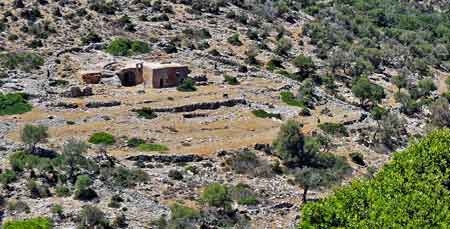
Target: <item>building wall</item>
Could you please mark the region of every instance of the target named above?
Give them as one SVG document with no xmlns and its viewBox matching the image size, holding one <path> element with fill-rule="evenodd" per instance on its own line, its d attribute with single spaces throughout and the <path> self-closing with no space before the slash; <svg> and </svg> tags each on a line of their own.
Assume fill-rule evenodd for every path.
<svg viewBox="0 0 450 229">
<path fill-rule="evenodd" d="M 168 67 L 170 68 L 155 69 L 151 70 L 149 75 L 151 75 L 151 77 L 147 77 L 148 81 L 147 82 L 151 79 L 153 89 L 154 88 L 158 88 L 175 87 L 179 85 L 183 80 L 187 78 L 189 71 L 187 67 Z"/>
</svg>

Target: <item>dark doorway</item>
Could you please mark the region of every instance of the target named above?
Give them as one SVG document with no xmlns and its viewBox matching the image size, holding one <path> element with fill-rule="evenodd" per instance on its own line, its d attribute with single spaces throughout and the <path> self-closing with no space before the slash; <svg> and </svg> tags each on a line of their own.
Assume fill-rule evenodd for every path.
<svg viewBox="0 0 450 229">
<path fill-rule="evenodd" d="M 135 73 L 131 71 L 127 71 L 127 72 L 122 73 L 119 77 L 121 81 L 122 86 L 129 87 L 135 86 L 137 85 L 137 81 L 136 77 L 137 77 Z"/>
<path fill-rule="evenodd" d="M 164 81 L 161 77 L 160 82 L 160 88 L 163 88 L 164 86 Z"/>
</svg>

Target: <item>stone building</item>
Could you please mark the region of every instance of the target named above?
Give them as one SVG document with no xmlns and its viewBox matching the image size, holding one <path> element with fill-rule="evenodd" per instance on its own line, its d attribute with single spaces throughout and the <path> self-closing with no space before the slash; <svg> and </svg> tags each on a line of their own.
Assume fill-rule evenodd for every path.
<svg viewBox="0 0 450 229">
<path fill-rule="evenodd" d="M 188 66 L 174 63 L 170 64 L 166 64 L 143 62 L 132 62 L 124 65 L 116 66 L 114 71 L 116 76 L 120 79 L 122 86 L 129 87 L 136 86 L 142 84 L 147 88 L 157 88 L 176 87 L 186 79 L 190 72 Z M 101 72 L 91 71 L 86 71 L 82 72 L 82 80 L 88 84 L 95 84 L 100 82 L 101 76 Z"/>
</svg>

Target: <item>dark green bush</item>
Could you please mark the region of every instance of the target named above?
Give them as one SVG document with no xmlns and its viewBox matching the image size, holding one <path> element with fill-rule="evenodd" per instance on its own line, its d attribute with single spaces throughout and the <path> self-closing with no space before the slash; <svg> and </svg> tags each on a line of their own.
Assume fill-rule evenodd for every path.
<svg viewBox="0 0 450 229">
<path fill-rule="evenodd" d="M 11 170 L 6 170 L 0 174 L 0 182 L 1 184 L 6 185 L 16 181 L 17 180 L 17 176 L 15 172 Z"/>
<path fill-rule="evenodd" d="M 348 132 L 345 126 L 345 125 L 338 123 L 324 123 L 319 125 L 319 128 L 325 132 L 332 135 L 347 136 L 348 136 Z"/>
<path fill-rule="evenodd" d="M 281 95 L 281 100 L 285 103 L 291 106 L 304 107 L 304 103 L 298 100 L 297 99 L 292 92 L 281 92 L 280 97 Z"/>
<path fill-rule="evenodd" d="M 226 83 L 227 82 L 230 85 L 239 85 L 240 83 L 236 77 L 233 77 L 228 75 L 224 75 L 224 79 Z"/>
<path fill-rule="evenodd" d="M 145 144 L 145 140 L 138 138 L 132 138 L 128 140 L 127 143 L 128 147 L 136 148 L 137 147 L 142 144 Z"/>
<path fill-rule="evenodd" d="M 209 185 L 203 190 L 201 197 L 201 200 L 205 203 L 206 203 L 210 206 L 217 207 L 221 207 L 225 209 L 229 209 L 231 207 L 230 205 L 232 201 L 230 196 L 229 189 L 225 186 L 218 183 L 214 183 Z"/>
<path fill-rule="evenodd" d="M 192 79 L 188 78 L 189 79 L 184 80 L 182 84 L 177 87 L 178 92 L 179 91 L 186 92 L 192 92 L 197 90 L 197 89 L 194 84 L 194 81 Z"/>
<path fill-rule="evenodd" d="M 32 107 L 24 97 L 24 95 L 19 93 L 8 94 L 4 94 L 0 93 L 0 116 L 5 115 L 9 115 L 22 114 L 28 112 L 32 110 Z"/>
<path fill-rule="evenodd" d="M 237 33 L 231 36 L 227 39 L 228 43 L 229 43 L 235 46 L 241 46 L 242 44 L 241 40 L 240 39 L 240 35 Z"/>
<path fill-rule="evenodd" d="M 152 108 L 148 107 L 145 107 L 141 109 L 132 110 L 138 114 L 138 117 L 146 119 L 153 119 L 158 117 L 156 113 L 154 112 Z"/>
<path fill-rule="evenodd" d="M 89 142 L 93 144 L 98 144 L 111 145 L 115 143 L 116 142 L 114 136 L 108 133 L 104 132 L 97 132 L 99 133 L 95 133 L 89 138 Z"/>
<path fill-rule="evenodd" d="M 133 41 L 126 38 L 114 38 L 109 44 L 106 49 L 106 52 L 110 53 L 111 55 L 118 56 L 130 56 L 134 55 L 147 53 L 151 51 L 151 49 L 147 43 L 140 41 Z"/>
<path fill-rule="evenodd" d="M 231 188 L 231 195 L 232 199 L 238 202 L 239 204 L 244 205 L 255 205 L 259 203 L 258 199 L 249 186 L 245 184 L 240 183 L 235 186 L 236 187 Z"/>
<path fill-rule="evenodd" d="M 255 110 L 251 112 L 257 117 L 262 118 L 274 118 L 282 120 L 281 119 L 281 114 L 270 113 L 260 109 L 259 110 Z"/>
<path fill-rule="evenodd" d="M 111 171 L 109 171 L 107 175 L 111 178 L 114 185 L 119 186 L 125 188 L 131 188 L 135 186 L 139 183 L 147 182 L 149 178 L 147 173 L 145 171 L 138 169 L 128 169 L 123 167 L 119 167 L 117 168 L 116 168 Z"/>
</svg>

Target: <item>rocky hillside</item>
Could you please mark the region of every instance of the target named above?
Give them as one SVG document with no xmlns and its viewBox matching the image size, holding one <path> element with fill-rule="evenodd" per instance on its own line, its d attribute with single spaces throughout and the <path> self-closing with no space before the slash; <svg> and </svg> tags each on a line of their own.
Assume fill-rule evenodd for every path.
<svg viewBox="0 0 450 229">
<path fill-rule="evenodd" d="M 52 223 L 55 228 L 95 227 L 110 228 L 192 228 L 246 227 L 255 228 L 295 228 L 300 220 L 300 210 L 305 201 L 322 198 L 335 186 L 362 177 L 371 177 L 390 157 L 391 153 L 432 129 L 450 126 L 447 80 L 450 67 L 450 20 L 445 5 L 429 1 L 354 1 L 160 0 L 7 0 L 0 2 L 0 134 L 2 218 L 4 223 Z M 129 87 L 119 77 L 121 70 L 132 64 L 141 63 L 177 63 L 190 67 L 189 78 L 175 88 L 149 88 L 142 84 Z"/>
</svg>

